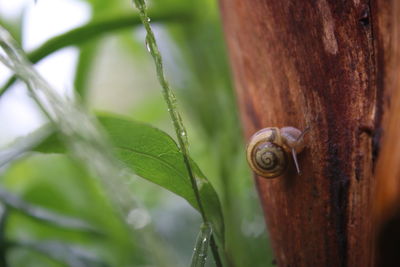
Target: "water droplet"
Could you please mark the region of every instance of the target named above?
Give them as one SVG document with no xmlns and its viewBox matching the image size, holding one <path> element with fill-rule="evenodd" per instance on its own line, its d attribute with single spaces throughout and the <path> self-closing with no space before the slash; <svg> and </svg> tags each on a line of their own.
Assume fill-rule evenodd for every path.
<svg viewBox="0 0 400 267">
<path fill-rule="evenodd" d="M 149 43 L 147 37 L 145 43 L 147 51 L 150 52 L 151 52 L 151 47 Z"/>
<path fill-rule="evenodd" d="M 211 224 L 207 223 L 203 223 L 200 228 L 200 231 L 198 236 L 196 240 L 196 244 L 193 251 L 192 258 L 191 266 L 204 266 L 206 262 L 207 258 L 207 252 L 209 248 L 209 243 L 212 232 L 212 229 Z"/>
<path fill-rule="evenodd" d="M 199 177 L 195 177 L 196 183 L 197 186 L 199 190 L 201 190 L 204 184 L 207 183 L 207 180 L 203 179 Z"/>
<path fill-rule="evenodd" d="M 151 20 L 148 16 L 147 18 L 147 22 L 151 22 Z"/>
</svg>

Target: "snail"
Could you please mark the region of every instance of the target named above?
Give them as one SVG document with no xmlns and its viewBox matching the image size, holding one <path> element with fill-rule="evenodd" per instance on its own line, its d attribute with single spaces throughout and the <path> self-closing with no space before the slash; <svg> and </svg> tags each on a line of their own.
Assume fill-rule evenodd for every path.
<svg viewBox="0 0 400 267">
<path fill-rule="evenodd" d="M 247 146 L 247 161 L 254 172 L 259 175 L 266 178 L 274 178 L 283 174 L 286 170 L 289 164 L 288 155 L 291 154 L 296 167 L 297 173 L 300 174 L 300 170 L 297 159 L 297 154 L 303 150 L 305 145 L 303 137 L 309 129 L 309 126 L 303 131 L 293 127 L 285 127 L 281 128 L 273 127 L 268 127 L 256 132 L 251 138 Z"/>
</svg>

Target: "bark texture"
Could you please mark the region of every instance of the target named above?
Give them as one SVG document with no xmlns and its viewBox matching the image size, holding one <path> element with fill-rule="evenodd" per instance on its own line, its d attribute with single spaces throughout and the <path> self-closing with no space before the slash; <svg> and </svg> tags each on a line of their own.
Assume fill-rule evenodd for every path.
<svg viewBox="0 0 400 267">
<path fill-rule="evenodd" d="M 307 148 L 299 156 L 299 163 L 303 173 L 299 176 L 292 167 L 284 176 L 271 180 L 255 177 L 278 266 L 374 266 L 374 247 L 372 229 L 372 206 L 374 194 L 374 164 L 379 151 L 379 142 L 388 107 L 394 81 L 390 78 L 395 72 L 387 67 L 388 56 L 387 48 L 393 45 L 391 38 L 393 31 L 387 29 L 387 23 L 391 24 L 393 16 L 400 16 L 391 10 L 392 0 L 373 1 L 359 0 L 348 1 L 326 0 L 277 1 L 273 0 L 219 0 L 245 135 L 248 139 L 253 133 L 264 127 L 294 126 L 300 129 L 310 126 L 311 130 L 305 137 Z"/>
<path fill-rule="evenodd" d="M 400 239 L 400 130 L 400 1 L 385 0 L 375 2 L 374 9 L 377 9 L 376 15 L 377 21 L 376 25 L 378 53 L 378 64 L 380 72 L 378 74 L 378 88 L 383 89 L 384 95 L 384 106 L 387 110 L 384 113 L 383 125 L 382 144 L 376 168 L 376 194 L 374 200 L 373 213 L 377 236 L 377 266 L 400 266 L 400 257 L 399 253 Z"/>
</svg>

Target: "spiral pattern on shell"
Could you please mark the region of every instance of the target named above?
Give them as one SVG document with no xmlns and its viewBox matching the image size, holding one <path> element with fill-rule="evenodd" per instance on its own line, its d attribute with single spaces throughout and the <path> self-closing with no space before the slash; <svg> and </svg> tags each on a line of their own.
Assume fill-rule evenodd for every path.
<svg viewBox="0 0 400 267">
<path fill-rule="evenodd" d="M 254 147 L 251 153 L 251 157 L 253 169 L 257 174 L 267 178 L 273 178 L 282 175 L 286 169 L 288 164 L 287 160 L 287 156 L 283 148 L 276 144 L 271 142 L 260 142 Z"/>
<path fill-rule="evenodd" d="M 267 178 L 274 178 L 282 175 L 288 167 L 288 155 L 291 154 L 297 170 L 297 173 L 300 174 L 300 170 L 297 159 L 296 154 L 301 152 L 305 146 L 303 136 L 310 128 L 309 126 L 302 132 L 296 128 L 289 126 L 287 126 L 280 129 L 276 127 L 270 127 L 264 128 L 256 132 L 250 139 L 247 145 L 246 156 L 247 154 L 247 160 L 252 170 L 260 176 Z"/>
</svg>

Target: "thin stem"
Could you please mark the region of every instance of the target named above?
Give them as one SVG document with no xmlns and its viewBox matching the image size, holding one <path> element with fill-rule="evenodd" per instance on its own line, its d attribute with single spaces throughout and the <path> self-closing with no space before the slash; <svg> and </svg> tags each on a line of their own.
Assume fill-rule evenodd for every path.
<svg viewBox="0 0 400 267">
<path fill-rule="evenodd" d="M 157 44 L 154 34 L 150 25 L 150 19 L 147 13 L 147 9 L 144 0 L 133 0 L 134 3 L 139 11 L 140 18 L 147 32 L 146 41 L 146 46 L 153 58 L 156 68 L 158 79 L 161 85 L 164 98 L 168 108 L 169 114 L 173 123 L 177 137 L 178 143 L 181 150 L 185 166 L 187 170 L 194 193 L 200 214 L 205 224 L 209 222 L 202 203 L 201 198 L 197 184 L 190 162 L 189 154 L 187 146 L 187 134 L 182 121 L 181 116 L 177 108 L 176 99 L 165 77 L 162 58 L 159 50 Z M 216 264 L 218 267 L 222 266 L 219 255 L 218 248 L 212 234 L 212 244 L 211 248 L 213 253 Z"/>
<path fill-rule="evenodd" d="M 217 267 L 221 267 L 223 266 L 222 263 L 220 256 L 218 252 L 218 247 L 215 240 L 213 233 L 211 236 L 210 244 L 212 253 L 213 253 L 214 260 L 216 264 Z"/>
<path fill-rule="evenodd" d="M 199 192 L 195 178 L 190 163 L 189 155 L 188 155 L 186 130 L 184 128 L 180 114 L 177 109 L 176 104 L 176 99 L 165 77 L 162 58 L 156 42 L 154 34 L 149 23 L 150 19 L 147 13 L 147 9 L 143 0 L 134 0 L 135 4 L 139 11 L 140 18 L 147 32 L 146 41 L 146 45 L 153 58 L 156 68 L 158 79 L 162 87 L 164 99 L 167 105 L 169 113 L 173 123 L 176 132 L 178 143 L 182 153 L 184 162 L 192 185 L 200 213 L 204 221 L 207 222 L 208 220 L 201 201 Z"/>
<path fill-rule="evenodd" d="M 65 47 L 73 45 L 78 45 L 92 39 L 113 31 L 131 27 L 141 25 L 141 21 L 139 16 L 130 14 L 128 15 L 122 15 L 115 17 L 96 21 L 92 21 L 82 26 L 73 29 L 67 32 L 54 37 L 48 40 L 39 47 L 28 54 L 28 60 L 33 63 L 36 63 L 47 56 Z M 153 21 L 162 22 L 177 22 L 191 19 L 190 18 L 189 13 L 185 8 L 176 8 L 178 9 L 165 10 L 165 9 L 152 13 Z M 12 76 L 4 85 L 0 90 L 0 97 L 4 94 L 11 85 L 13 85 L 16 80 L 16 76 Z"/>
</svg>

